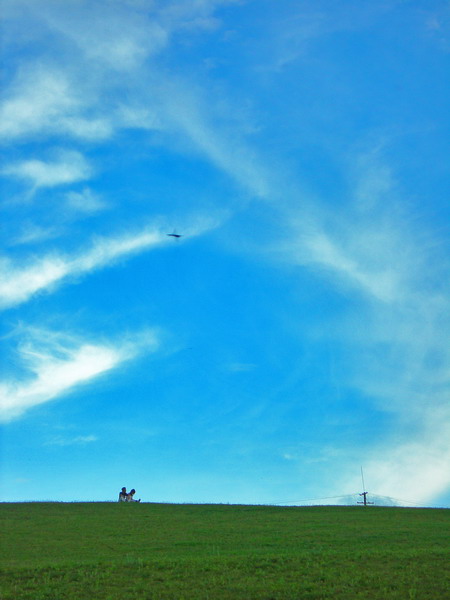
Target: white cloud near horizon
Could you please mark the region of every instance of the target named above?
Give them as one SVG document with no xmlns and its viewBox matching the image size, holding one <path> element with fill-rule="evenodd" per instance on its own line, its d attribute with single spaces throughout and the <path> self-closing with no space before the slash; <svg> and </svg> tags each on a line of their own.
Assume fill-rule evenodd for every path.
<svg viewBox="0 0 450 600">
<path fill-rule="evenodd" d="M 21 332 L 21 341 L 17 349 L 18 358 L 25 370 L 25 376 L 20 376 L 0 383 L 0 421 L 9 422 L 20 417 L 31 408 L 51 401 L 69 392 L 78 386 L 117 368 L 123 363 L 132 359 L 145 350 L 155 350 L 159 342 L 154 331 L 144 331 L 118 342 L 91 342 L 69 334 L 60 334 L 50 330 L 31 327 Z"/>
<path fill-rule="evenodd" d="M 415 436 L 408 439 L 384 440 L 383 444 L 370 450 L 361 461 L 363 465 L 366 488 L 368 492 L 377 495 L 391 497 L 400 502 L 421 505 L 428 505 L 441 495 L 447 491 L 450 485 L 450 448 L 448 442 L 450 435 L 450 415 L 448 409 L 444 411 L 438 411 L 436 415 L 429 415 L 424 417 L 423 427 L 419 430 Z M 361 488 L 361 478 L 356 475 L 340 483 L 341 489 L 351 489 L 356 490 Z"/>
</svg>

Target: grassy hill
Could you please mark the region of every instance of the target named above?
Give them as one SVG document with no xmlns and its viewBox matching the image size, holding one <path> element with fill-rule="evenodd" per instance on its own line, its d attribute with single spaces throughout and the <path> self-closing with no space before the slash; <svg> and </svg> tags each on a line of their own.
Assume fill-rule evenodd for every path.
<svg viewBox="0 0 450 600">
<path fill-rule="evenodd" d="M 86 503 L 24 503 L 0 505 L 2 548 L 0 563 L 2 570 L 1 600 L 226 600 L 314 600 L 391 599 L 443 600 L 450 597 L 449 554 L 448 550 L 450 511 L 445 509 L 416 509 L 369 507 L 275 507 L 265 506 Z"/>
</svg>

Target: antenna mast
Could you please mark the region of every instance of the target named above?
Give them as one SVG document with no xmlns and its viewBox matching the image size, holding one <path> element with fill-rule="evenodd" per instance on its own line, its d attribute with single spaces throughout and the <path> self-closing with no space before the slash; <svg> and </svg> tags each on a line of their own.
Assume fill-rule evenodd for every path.
<svg viewBox="0 0 450 600">
<path fill-rule="evenodd" d="M 375 504 L 372 502 L 368 502 L 367 500 L 367 496 L 368 492 L 365 489 L 365 484 L 364 480 L 363 469 L 361 465 L 361 474 L 362 480 L 363 492 L 358 495 L 363 496 L 363 501 L 361 502 L 357 502 L 358 504 L 362 504 L 365 506 Z"/>
</svg>

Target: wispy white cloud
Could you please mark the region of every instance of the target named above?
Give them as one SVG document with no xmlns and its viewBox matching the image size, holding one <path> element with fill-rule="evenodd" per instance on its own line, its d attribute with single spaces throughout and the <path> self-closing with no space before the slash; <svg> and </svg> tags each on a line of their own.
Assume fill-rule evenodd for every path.
<svg viewBox="0 0 450 600">
<path fill-rule="evenodd" d="M 59 231 L 54 227 L 45 227 L 28 222 L 21 224 L 20 232 L 12 239 L 10 243 L 12 246 L 38 243 L 59 236 Z"/>
<path fill-rule="evenodd" d="M 380 260 L 373 261 L 369 259 L 378 258 L 375 252 L 369 250 L 371 256 L 367 256 L 367 246 L 359 253 L 342 247 L 343 239 L 335 239 L 330 235 L 319 230 L 305 235 L 300 250 L 305 258 L 305 263 L 314 263 L 320 268 L 327 269 L 332 277 L 338 277 L 346 280 L 349 284 L 357 287 L 370 296 L 383 301 L 390 301 L 395 300 L 399 291 L 397 283 L 397 273 L 388 263 L 376 265 Z M 366 228 L 365 235 L 370 237 Z M 366 249 L 366 256 L 362 253 Z"/>
<path fill-rule="evenodd" d="M 5 100 L 0 107 L 3 138 L 8 139 L 62 135 L 98 142 L 109 138 L 118 130 L 124 128 L 157 129 L 165 131 L 171 137 L 184 138 L 185 147 L 201 154 L 254 195 L 265 198 L 269 192 L 265 167 L 240 133 L 247 125 L 245 118 L 238 120 L 236 106 L 225 115 L 220 107 L 224 99 L 219 95 L 215 99 L 203 92 L 203 82 L 183 81 L 158 67 L 152 60 L 178 32 L 193 32 L 218 26 L 214 12 L 221 4 L 229 4 L 230 0 L 211 1 L 157 3 L 149 10 L 149 6 L 141 7 L 132 2 L 105 8 L 101 4 L 82 9 L 75 4 L 63 8 L 56 3 L 36 3 L 26 14 L 33 22 L 37 39 L 49 30 L 57 34 L 61 48 L 62 66 L 58 67 L 55 57 L 50 61 L 43 57 L 38 63 L 22 67 L 8 87 Z M 47 164 L 39 158 L 8 166 L 4 173 L 32 181 L 38 186 L 51 186 L 87 178 L 86 169 L 80 170 L 77 165 Z M 116 89 L 118 79 L 109 70 L 127 71 L 127 98 Z M 70 41 L 71 52 L 67 52 L 66 44 Z M 87 17 L 92 26 L 85 27 Z M 88 61 L 89 69 L 82 68 Z M 46 23 L 43 29 L 37 23 Z"/>
<path fill-rule="evenodd" d="M 152 331 L 145 331 L 117 342 L 88 341 L 66 333 L 62 334 L 53 331 L 36 328 L 29 328 L 25 331 L 21 331 L 21 341 L 17 349 L 18 360 L 25 369 L 25 373 L 0 383 L 0 420 L 7 422 L 17 418 L 33 407 L 46 403 L 101 375 L 119 367 L 123 363 L 132 359 L 143 351 L 155 350 L 158 343 L 156 334 Z"/>
<path fill-rule="evenodd" d="M 0 268 L 2 273 L 2 280 L 0 284 L 0 305 L 5 308 L 19 304 L 27 300 L 37 292 L 46 289 L 55 284 L 68 275 L 69 269 L 64 259 L 54 256 L 40 259 L 28 265 L 21 264 L 20 266 L 14 265 L 11 260 L 4 258 L 0 264 Z"/>
<path fill-rule="evenodd" d="M 18 265 L 13 264 L 10 260 L 4 259 L 0 266 L 2 273 L 2 281 L 0 285 L 0 306 L 5 308 L 19 304 L 26 301 L 35 294 L 41 291 L 51 289 L 70 276 L 82 275 L 99 268 L 102 268 L 120 258 L 141 252 L 148 249 L 165 243 L 167 239 L 164 234 L 153 228 L 124 236 L 115 238 L 98 238 L 93 244 L 90 250 L 72 256 L 55 254 L 31 260 L 27 263 L 22 262 Z"/>
<path fill-rule="evenodd" d="M 3 175 L 14 177 L 29 183 L 34 188 L 54 187 L 84 180 L 89 179 L 94 172 L 82 154 L 76 151 L 69 151 L 60 151 L 56 160 L 46 162 L 42 160 L 34 159 L 8 164 L 2 169 Z"/>
<path fill-rule="evenodd" d="M 131 1 L 120 3 L 101 2 L 86 6 L 73 3 L 62 5 L 56 2 L 39 1 L 32 4 L 20 0 L 4 2 L 7 24 L 4 31 L 4 44 L 14 46 L 26 28 L 28 40 L 32 39 L 43 51 L 38 61 L 23 61 L 7 87 L 0 108 L 0 133 L 4 141 L 40 136 L 62 135 L 93 141 L 109 139 L 118 127 L 149 126 L 156 116 L 149 117 L 148 105 L 153 93 L 150 87 L 144 105 L 134 106 L 134 96 L 140 97 L 140 84 L 154 68 L 152 61 L 163 50 L 178 31 L 191 32 L 208 29 L 219 22 L 212 16 L 215 9 L 231 0 L 192 2 L 155 2 L 151 7 Z M 121 87 L 126 77 L 130 106 L 117 91 L 119 73 Z M 45 49 L 49 34 L 53 35 L 52 44 L 60 51 L 48 58 Z M 158 80 L 165 76 L 159 72 Z"/>
<path fill-rule="evenodd" d="M 77 79 L 75 75 L 69 76 L 67 71 L 41 62 L 20 70 L 6 91 L 4 100 L 0 106 L 0 134 L 4 142 L 41 135 L 67 134 L 73 137 L 91 140 L 100 140 L 110 137 L 113 130 L 110 121 L 91 107 L 97 97 L 95 88 L 87 88 L 86 83 Z"/>
<path fill-rule="evenodd" d="M 150 56 L 156 54 L 166 46 L 169 33 L 167 26 L 163 27 L 154 16 L 154 12 L 148 10 L 148 6 L 140 6 L 130 2 L 115 3 L 114 9 L 105 13 L 105 7 L 100 4 L 90 6 L 88 10 L 91 27 L 86 27 L 86 9 L 80 10 L 76 4 L 70 7 L 41 6 L 39 13 L 51 28 L 61 33 L 64 37 L 72 40 L 89 61 L 99 61 L 109 68 L 119 71 L 127 71 L 136 69 Z"/>
<path fill-rule="evenodd" d="M 191 82 L 188 84 L 180 79 L 166 77 L 156 90 L 165 129 L 176 136 L 184 136 L 191 148 L 227 174 L 248 192 L 259 198 L 269 199 L 271 193 L 270 176 L 271 170 L 257 151 L 246 142 L 246 136 L 241 133 L 248 125 L 243 117 L 239 118 L 239 109 L 231 109 L 223 115 L 222 98 L 209 95 L 207 99 L 202 91 Z"/>
<path fill-rule="evenodd" d="M 87 187 L 78 192 L 72 191 L 67 192 L 65 196 L 65 201 L 70 208 L 81 213 L 91 214 L 99 212 L 108 208 L 108 204 L 97 194 Z"/>
<path fill-rule="evenodd" d="M 99 438 L 95 435 L 91 434 L 89 435 L 81 435 L 73 437 L 68 438 L 60 435 L 53 437 L 45 443 L 45 445 L 54 446 L 62 446 L 83 445 L 92 443 L 98 441 Z"/>
<path fill-rule="evenodd" d="M 334 3 L 327 0 L 316 0 L 313 4 L 308 0 L 297 0 L 293 2 L 286 2 L 282 4 L 274 5 L 273 10 L 270 14 L 271 25 L 263 39 L 254 41 L 261 46 L 258 58 L 263 55 L 264 61 L 259 60 L 256 68 L 261 71 L 280 71 L 290 67 L 298 61 L 308 61 L 312 45 L 336 33 L 359 31 L 365 28 L 376 20 L 384 17 L 398 6 L 399 0 L 388 0 L 378 3 L 368 2 L 361 0 L 347 0 L 343 11 L 340 3 Z"/>
<path fill-rule="evenodd" d="M 0 271 L 2 275 L 0 282 L 0 308 L 8 308 L 25 302 L 38 292 L 52 290 L 55 286 L 64 282 L 71 276 L 85 275 L 93 271 L 115 263 L 119 259 L 128 257 L 162 245 L 167 245 L 173 242 L 160 227 L 151 226 L 125 235 L 114 237 L 99 237 L 94 240 L 89 250 L 82 251 L 77 254 L 65 255 L 56 252 L 36 259 L 32 259 L 15 264 L 11 260 L 4 258 L 0 263 Z M 183 231 L 186 238 L 192 238 L 215 228 L 223 221 L 220 216 L 215 219 L 213 217 L 192 219 L 190 224 Z"/>
</svg>

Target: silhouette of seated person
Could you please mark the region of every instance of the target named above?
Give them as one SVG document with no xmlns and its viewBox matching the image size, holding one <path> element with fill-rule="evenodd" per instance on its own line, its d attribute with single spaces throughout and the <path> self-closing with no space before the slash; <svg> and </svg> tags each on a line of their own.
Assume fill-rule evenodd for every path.
<svg viewBox="0 0 450 600">
<path fill-rule="evenodd" d="M 126 501 L 131 502 L 139 502 L 142 500 L 136 500 L 135 501 L 134 496 L 136 492 L 135 489 L 132 489 L 128 494 L 126 500 Z"/>
<path fill-rule="evenodd" d="M 126 502 L 128 498 L 128 494 L 125 487 L 123 487 L 119 493 L 118 502 Z"/>
</svg>

